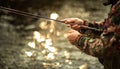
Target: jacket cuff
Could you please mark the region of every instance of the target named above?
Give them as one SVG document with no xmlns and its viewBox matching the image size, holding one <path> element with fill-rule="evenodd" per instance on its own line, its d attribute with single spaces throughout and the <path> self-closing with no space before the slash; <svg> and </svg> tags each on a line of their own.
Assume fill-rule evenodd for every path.
<svg viewBox="0 0 120 69">
<path fill-rule="evenodd" d="M 76 41 L 75 45 L 80 46 L 84 46 L 84 41 L 85 43 L 86 37 L 84 36 L 79 36 L 76 38 Z"/>
</svg>

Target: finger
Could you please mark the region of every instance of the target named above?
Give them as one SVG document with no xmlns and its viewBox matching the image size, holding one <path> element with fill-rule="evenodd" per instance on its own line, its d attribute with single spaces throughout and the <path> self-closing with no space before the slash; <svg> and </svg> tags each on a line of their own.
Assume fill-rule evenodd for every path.
<svg viewBox="0 0 120 69">
<path fill-rule="evenodd" d="M 72 35 L 71 34 L 69 31 L 67 34 L 67 38 L 68 38 Z"/>
<path fill-rule="evenodd" d="M 88 26 L 81 25 L 80 28 L 83 29 L 88 29 Z"/>
<path fill-rule="evenodd" d="M 71 29 L 71 30 L 67 32 L 70 34 L 72 34 L 73 32 L 73 34 L 77 32 L 78 32 L 78 31 Z"/>
<path fill-rule="evenodd" d="M 65 23 L 67 23 L 65 22 L 69 19 L 67 18 L 65 19 L 59 20 L 61 21 Z"/>
<path fill-rule="evenodd" d="M 67 24 L 70 24 L 75 22 L 75 19 L 71 18 L 68 18 L 63 21 Z"/>
<path fill-rule="evenodd" d="M 71 30 L 67 32 L 69 33 L 68 34 L 72 33 L 74 31 Z"/>
<path fill-rule="evenodd" d="M 71 27 L 76 24 L 73 23 L 69 23 L 69 25 L 67 22 L 67 27 Z"/>
<path fill-rule="evenodd" d="M 71 28 L 75 30 L 79 30 L 80 29 L 80 25 L 74 24 L 76 25 L 71 26 Z"/>
<path fill-rule="evenodd" d="M 71 18 L 67 20 L 67 23 L 72 25 L 73 24 L 74 24 L 76 20 L 73 18 Z"/>
<path fill-rule="evenodd" d="M 73 30 L 69 30 L 71 31 L 68 31 L 68 35 L 69 34 L 73 33 Z"/>
</svg>

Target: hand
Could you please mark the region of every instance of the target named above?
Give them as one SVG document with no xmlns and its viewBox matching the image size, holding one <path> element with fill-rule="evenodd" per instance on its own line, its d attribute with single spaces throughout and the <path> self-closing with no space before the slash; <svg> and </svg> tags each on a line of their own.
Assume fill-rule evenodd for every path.
<svg viewBox="0 0 120 69">
<path fill-rule="evenodd" d="M 75 30 L 79 31 L 81 29 L 86 28 L 87 24 L 88 23 L 82 20 L 83 19 L 75 18 L 67 18 L 62 20 L 60 21 L 62 21 L 70 27 Z M 86 26 L 85 27 L 85 25 L 86 25 Z"/>
<path fill-rule="evenodd" d="M 78 32 L 79 31 L 72 30 L 71 29 L 68 33 L 67 37 L 71 44 L 76 45 L 76 44 L 78 40 L 78 39 L 83 35 Z"/>
</svg>

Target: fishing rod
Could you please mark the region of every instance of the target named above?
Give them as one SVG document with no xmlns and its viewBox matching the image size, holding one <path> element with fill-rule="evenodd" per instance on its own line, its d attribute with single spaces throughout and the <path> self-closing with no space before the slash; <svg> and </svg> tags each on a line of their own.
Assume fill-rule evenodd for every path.
<svg viewBox="0 0 120 69">
<path fill-rule="evenodd" d="M 1 6 L 0 7 L 1 10 L 6 10 L 12 13 L 19 14 L 20 15 L 27 16 L 33 18 L 40 18 L 44 19 L 51 20 L 62 23 L 64 23 L 64 22 L 59 20 L 53 19 L 47 17 L 39 16 L 41 15 L 36 15 L 26 12 L 25 12 L 18 10 L 5 7 Z M 94 28 L 86 26 L 81 26 L 84 27 L 90 30 L 99 31 L 103 31 L 100 29 Z"/>
<path fill-rule="evenodd" d="M 6 10 L 11 12 L 12 13 L 19 14 L 20 15 L 27 16 L 33 18 L 41 18 L 49 20 L 58 21 L 56 22 L 61 22 L 64 23 L 62 21 L 54 19 L 52 19 L 45 17 L 37 15 L 36 15 L 29 13 L 17 10 L 5 7 L 1 6 L 0 5 L 0 9 Z"/>
</svg>

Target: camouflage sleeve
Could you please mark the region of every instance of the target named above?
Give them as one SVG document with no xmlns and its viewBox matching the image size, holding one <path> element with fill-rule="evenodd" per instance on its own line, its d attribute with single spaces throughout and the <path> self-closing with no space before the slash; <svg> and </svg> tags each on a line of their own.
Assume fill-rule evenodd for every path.
<svg viewBox="0 0 120 69">
<path fill-rule="evenodd" d="M 85 53 L 93 56 L 98 56 L 96 55 L 101 53 L 101 55 L 104 51 L 104 46 L 102 40 L 103 39 L 97 38 L 92 38 L 85 36 L 84 37 L 80 37 L 80 38 L 77 43 L 78 43 L 76 46 Z"/>
<path fill-rule="evenodd" d="M 87 54 L 98 57 L 99 56 L 105 55 L 104 56 L 108 54 L 113 54 L 120 53 L 120 0 L 117 4 L 112 7 L 108 17 L 107 20 L 106 19 L 103 23 L 99 23 L 99 24 L 95 22 L 93 23 L 89 23 L 89 27 L 102 28 L 104 28 L 105 25 L 105 27 L 104 31 L 100 33 L 99 37 L 95 37 L 85 36 L 80 37 L 77 41 L 76 46 L 81 50 Z M 93 34 L 93 36 L 94 36 L 99 33 L 96 33 L 94 34 L 95 31 L 94 31 L 91 33 L 88 34 Z M 116 29 L 117 30 L 113 30 L 111 26 L 115 27 Z M 112 30 L 114 31 L 111 32 L 107 32 L 111 30 Z"/>
<path fill-rule="evenodd" d="M 115 50 L 116 52 L 119 51 L 120 53 L 120 37 L 116 37 L 116 33 L 115 35 L 114 32 L 109 34 L 107 34 L 103 32 L 100 36 L 101 37 L 95 38 L 87 36 L 83 36 L 76 40 L 76 46 L 83 52 L 89 55 L 95 56 L 96 57 L 100 57 L 104 55 L 106 55 L 115 54 Z"/>
<path fill-rule="evenodd" d="M 99 29 L 101 29 L 103 27 L 103 23 L 102 22 L 100 23 L 95 22 L 92 22 L 88 23 L 89 28 L 90 27 L 93 27 Z"/>
<path fill-rule="evenodd" d="M 99 31 L 97 30 L 86 29 L 82 29 L 81 28 L 80 33 L 85 34 L 90 37 L 96 37 L 94 38 L 99 37 L 100 37 L 101 33 L 103 32 L 104 26 L 102 22 L 100 23 L 94 22 L 92 23 L 88 22 L 88 27 L 95 28 L 95 29 L 99 29 Z"/>
</svg>

